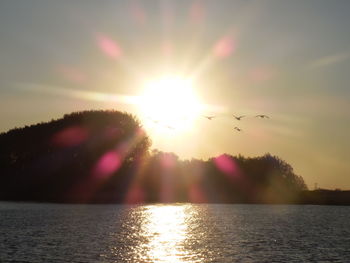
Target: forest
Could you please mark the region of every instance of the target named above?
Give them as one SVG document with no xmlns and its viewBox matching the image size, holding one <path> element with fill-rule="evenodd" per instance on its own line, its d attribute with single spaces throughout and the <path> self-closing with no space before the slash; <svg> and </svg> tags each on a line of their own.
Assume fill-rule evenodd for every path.
<svg viewBox="0 0 350 263">
<path fill-rule="evenodd" d="M 114 111 L 83 111 L 64 115 L 63 118 L 20 128 L 16 128 L 0 134 L 0 200 L 18 201 L 74 203 L 121 203 L 125 204 L 148 203 L 190 202 L 195 203 L 249 203 L 272 204 L 350 204 L 350 192 L 325 190 L 309 191 L 302 177 L 295 174 L 292 167 L 285 161 L 268 153 L 259 157 L 233 156 L 225 153 L 205 160 L 193 159 L 183 160 L 173 153 L 151 149 L 151 140 L 142 127 L 136 116 L 124 112 Z"/>
</svg>

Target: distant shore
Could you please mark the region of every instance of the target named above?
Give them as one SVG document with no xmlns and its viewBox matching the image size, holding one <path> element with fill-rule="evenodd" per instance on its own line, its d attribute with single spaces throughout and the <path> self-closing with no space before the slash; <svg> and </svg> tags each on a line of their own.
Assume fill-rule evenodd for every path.
<svg viewBox="0 0 350 263">
<path fill-rule="evenodd" d="M 309 191 L 304 191 L 300 193 L 298 200 L 294 202 L 252 202 L 192 202 L 189 200 L 174 200 L 171 202 L 151 202 L 133 203 L 136 204 L 151 204 L 184 203 L 203 203 L 212 204 L 216 203 L 227 204 L 251 204 L 274 205 L 325 205 L 346 206 L 350 206 L 350 190 L 336 190 L 320 189 Z M 51 203 L 58 204 L 62 203 L 67 204 L 124 204 L 124 203 L 117 202 L 62 202 L 62 200 L 42 200 L 11 199 L 7 200 L 0 200 L 0 202 L 8 202 L 41 203 Z"/>
<path fill-rule="evenodd" d="M 336 190 L 320 189 L 316 189 L 318 190 L 309 191 L 305 191 L 301 192 L 301 193 L 298 204 L 305 204 L 326 205 L 350 205 L 350 190 Z"/>
</svg>

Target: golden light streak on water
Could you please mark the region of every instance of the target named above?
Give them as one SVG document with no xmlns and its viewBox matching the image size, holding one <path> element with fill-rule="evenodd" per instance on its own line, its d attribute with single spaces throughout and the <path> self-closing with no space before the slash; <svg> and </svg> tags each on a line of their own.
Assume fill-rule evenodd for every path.
<svg viewBox="0 0 350 263">
<path fill-rule="evenodd" d="M 187 206 L 181 205 L 182 206 L 173 205 L 169 206 L 159 205 L 154 206 L 149 206 L 145 212 L 145 222 L 142 229 L 142 235 L 149 241 L 147 245 L 147 253 L 146 257 L 154 262 L 188 262 L 188 251 L 183 247 L 187 238 L 188 225 L 187 222 L 190 215 L 186 212 Z"/>
</svg>

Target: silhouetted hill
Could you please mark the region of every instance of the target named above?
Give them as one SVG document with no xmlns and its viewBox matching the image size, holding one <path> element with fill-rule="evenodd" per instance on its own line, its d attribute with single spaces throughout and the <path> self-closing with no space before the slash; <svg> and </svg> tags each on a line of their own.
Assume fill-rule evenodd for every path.
<svg viewBox="0 0 350 263">
<path fill-rule="evenodd" d="M 150 144 L 149 140 L 134 117 L 128 114 L 115 111 L 87 111 L 69 114 L 60 119 L 21 128 L 14 129 L 0 135 L 0 159 L 1 175 L 0 198 L 8 200 L 24 200 L 70 202 L 94 202 L 106 193 L 107 189 L 115 187 L 115 194 L 111 201 L 119 201 L 131 174 L 133 164 L 144 157 Z M 118 180 L 113 175 L 119 175 Z"/>
<path fill-rule="evenodd" d="M 151 202 L 192 202 L 201 203 L 205 202 L 228 203 L 306 203 L 349 204 L 349 193 L 344 191 L 340 193 L 308 191 L 302 177 L 295 175 L 291 166 L 280 158 L 267 154 L 261 157 L 249 158 L 224 154 L 205 161 L 196 159 L 188 160 L 180 160 L 174 153 L 166 153 L 156 150 L 150 151 L 150 140 L 134 116 L 116 111 L 84 111 L 66 115 L 60 119 L 16 129 L 0 134 L 0 200 L 10 200 L 81 203 L 128 203 Z"/>
</svg>

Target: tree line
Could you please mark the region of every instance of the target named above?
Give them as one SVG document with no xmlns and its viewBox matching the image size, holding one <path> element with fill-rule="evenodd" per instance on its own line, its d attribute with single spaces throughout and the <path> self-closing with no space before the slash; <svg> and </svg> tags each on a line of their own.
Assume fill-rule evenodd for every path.
<svg viewBox="0 0 350 263">
<path fill-rule="evenodd" d="M 227 203 L 301 203 L 310 198 L 304 194 L 309 192 L 302 177 L 295 174 L 291 165 L 278 157 L 269 154 L 259 157 L 245 157 L 241 155 L 235 156 L 224 154 L 204 160 L 197 159 L 181 160 L 177 155 L 156 150 L 150 150 L 151 140 L 136 117 L 128 113 L 116 111 L 85 111 L 66 114 L 63 118 L 20 128 L 13 129 L 0 135 L 0 200 L 83 203 L 139 203 L 162 202 Z"/>
</svg>

